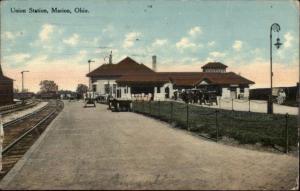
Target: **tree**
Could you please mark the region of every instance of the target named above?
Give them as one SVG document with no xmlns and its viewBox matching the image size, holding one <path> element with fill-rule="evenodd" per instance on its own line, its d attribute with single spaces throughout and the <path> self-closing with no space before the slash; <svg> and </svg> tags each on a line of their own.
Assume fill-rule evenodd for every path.
<svg viewBox="0 0 300 191">
<path fill-rule="evenodd" d="M 58 90 L 58 86 L 54 81 L 46 80 L 42 80 L 39 85 L 40 85 L 40 92 L 42 93 L 53 92 L 57 92 Z"/>
<path fill-rule="evenodd" d="M 85 94 L 88 90 L 88 86 L 84 84 L 78 84 L 76 90 L 76 91 L 79 95 L 83 96 L 83 94 Z"/>
</svg>

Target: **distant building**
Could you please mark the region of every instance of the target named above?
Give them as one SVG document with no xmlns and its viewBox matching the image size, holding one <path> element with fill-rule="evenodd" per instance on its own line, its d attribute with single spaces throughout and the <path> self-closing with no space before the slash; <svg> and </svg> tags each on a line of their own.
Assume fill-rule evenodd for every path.
<svg viewBox="0 0 300 191">
<path fill-rule="evenodd" d="M 13 80 L 5 76 L 4 75 L 2 71 L 1 64 L 0 65 L 0 106 L 11 104 L 13 104 Z"/>
<path fill-rule="evenodd" d="M 139 64 L 131 58 L 127 57 L 125 59 L 116 64 L 105 64 L 88 74 L 87 76 L 91 78 L 93 83 L 93 90 L 100 94 L 110 94 L 114 97 L 128 99 L 137 94 L 151 95 L 154 100 L 162 100 L 172 98 L 175 91 L 183 91 L 187 89 L 201 89 L 207 91 L 215 91 L 217 95 L 223 98 L 249 98 L 249 85 L 254 84 L 254 82 L 232 72 L 226 72 L 227 66 L 219 62 L 210 62 L 203 66 L 202 65 L 203 72 L 155 72 L 143 64 Z M 156 68 L 156 57 L 154 57 L 153 64 Z"/>
</svg>

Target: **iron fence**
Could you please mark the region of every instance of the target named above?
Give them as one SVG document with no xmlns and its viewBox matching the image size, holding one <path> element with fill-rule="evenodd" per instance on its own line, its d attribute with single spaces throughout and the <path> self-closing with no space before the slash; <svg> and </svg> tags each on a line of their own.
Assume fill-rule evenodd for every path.
<svg viewBox="0 0 300 191">
<path fill-rule="evenodd" d="M 292 116 L 279 114 L 269 114 L 241 111 L 217 109 L 202 107 L 196 105 L 167 101 L 135 101 L 133 104 L 133 111 L 139 113 L 166 121 L 173 124 L 177 127 L 189 130 L 197 133 L 202 136 L 218 141 L 224 137 L 228 137 L 233 138 L 243 144 L 251 144 L 260 143 L 267 146 L 281 147 L 287 153 L 291 148 L 296 146 L 298 141 L 297 126 L 297 120 L 296 116 Z"/>
</svg>

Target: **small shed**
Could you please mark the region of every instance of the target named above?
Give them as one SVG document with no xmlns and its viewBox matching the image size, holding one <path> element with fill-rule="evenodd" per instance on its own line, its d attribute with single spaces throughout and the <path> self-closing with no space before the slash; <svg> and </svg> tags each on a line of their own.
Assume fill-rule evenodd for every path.
<svg viewBox="0 0 300 191">
<path fill-rule="evenodd" d="M 13 104 L 13 80 L 5 76 L 4 76 L 0 63 L 0 106 L 6 105 Z"/>
</svg>

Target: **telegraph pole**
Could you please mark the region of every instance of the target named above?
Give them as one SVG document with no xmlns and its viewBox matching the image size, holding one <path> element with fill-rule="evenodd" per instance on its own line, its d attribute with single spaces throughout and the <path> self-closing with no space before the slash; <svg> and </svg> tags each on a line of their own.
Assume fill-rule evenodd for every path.
<svg viewBox="0 0 300 191">
<path fill-rule="evenodd" d="M 96 62 L 92 60 L 88 60 L 89 68 L 89 74 L 90 72 L 90 63 L 92 62 Z M 91 89 L 91 76 L 89 79 L 89 92 Z"/>
<path fill-rule="evenodd" d="M 30 72 L 28 71 L 21 71 L 22 77 L 22 94 L 24 91 L 24 73 L 26 72 Z"/>
</svg>

